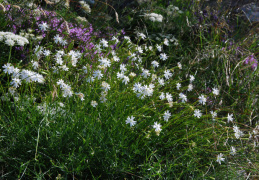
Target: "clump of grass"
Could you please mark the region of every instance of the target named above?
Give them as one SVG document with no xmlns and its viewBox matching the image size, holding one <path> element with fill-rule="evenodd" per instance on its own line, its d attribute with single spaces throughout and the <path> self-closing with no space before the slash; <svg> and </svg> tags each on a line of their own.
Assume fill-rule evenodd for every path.
<svg viewBox="0 0 259 180">
<path fill-rule="evenodd" d="M 144 178 L 148 179 L 170 177 L 177 179 L 202 178 L 219 178 L 228 174 L 232 178 L 236 178 L 235 173 L 247 171 L 251 175 L 257 175 L 256 153 L 258 130 L 256 119 L 256 112 L 258 108 L 257 95 L 257 77 L 258 73 L 256 56 L 233 40 L 220 38 L 225 27 L 209 34 L 207 30 L 207 21 L 202 21 L 196 27 L 197 19 L 189 17 L 191 12 L 200 7 L 195 4 L 194 9 L 189 9 L 182 13 L 173 6 L 177 14 L 172 17 L 164 15 L 160 6 L 155 13 L 143 16 L 146 27 L 145 32 L 138 31 L 128 36 L 121 30 L 112 34 L 104 35 L 90 25 L 85 26 L 70 22 L 59 13 L 45 11 L 41 16 L 31 17 L 29 10 L 24 21 L 18 24 L 10 19 L 1 19 L 5 25 L 0 35 L 1 57 L 0 65 L 1 91 L 0 121 L 1 135 L 0 155 L 2 163 L 2 178 L 39 178 L 43 179 L 54 178 L 60 179 L 85 178 L 89 179 Z M 164 20 L 160 21 L 161 14 L 171 23 L 180 22 L 173 31 L 165 28 Z M 2 14 L 8 18 L 13 13 L 10 9 Z M 161 31 L 158 39 L 155 35 L 160 28 Z M 192 36 L 188 37 L 187 32 L 193 32 Z M 256 49 L 255 43 L 251 40 L 254 50 Z M 51 22 L 47 17 L 54 17 Z M 7 32 L 14 31 L 16 35 Z M 22 52 L 24 59 L 20 59 Z M 154 36 L 149 36 L 150 31 Z M 19 42 L 23 39 L 24 43 Z"/>
</svg>

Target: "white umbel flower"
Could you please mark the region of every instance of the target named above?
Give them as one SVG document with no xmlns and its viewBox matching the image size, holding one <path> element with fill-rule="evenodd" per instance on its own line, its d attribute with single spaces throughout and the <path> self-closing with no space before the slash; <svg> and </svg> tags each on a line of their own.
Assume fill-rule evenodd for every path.
<svg viewBox="0 0 259 180">
<path fill-rule="evenodd" d="M 144 17 L 147 19 L 148 19 L 153 22 L 162 22 L 163 18 L 163 16 L 159 14 L 153 13 L 149 13 L 151 14 L 146 13 L 145 15 L 144 13 Z"/>
</svg>

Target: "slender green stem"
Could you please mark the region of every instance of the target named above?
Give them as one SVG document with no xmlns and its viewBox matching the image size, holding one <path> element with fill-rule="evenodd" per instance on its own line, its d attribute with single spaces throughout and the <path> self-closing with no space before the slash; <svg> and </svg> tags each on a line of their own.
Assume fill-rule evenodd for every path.
<svg viewBox="0 0 259 180">
<path fill-rule="evenodd" d="M 8 59 L 8 63 L 9 63 L 11 58 L 12 46 L 10 46 L 9 56 Z"/>
</svg>

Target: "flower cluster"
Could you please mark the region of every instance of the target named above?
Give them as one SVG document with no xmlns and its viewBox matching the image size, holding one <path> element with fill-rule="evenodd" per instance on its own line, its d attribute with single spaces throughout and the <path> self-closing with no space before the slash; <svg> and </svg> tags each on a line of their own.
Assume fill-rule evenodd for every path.
<svg viewBox="0 0 259 180">
<path fill-rule="evenodd" d="M 23 69 L 22 71 L 19 69 L 14 67 L 14 66 L 10 64 L 12 63 L 8 63 L 3 66 L 5 74 L 6 73 L 12 75 L 12 80 L 10 84 L 13 85 L 14 88 L 18 88 L 21 84 L 22 80 L 24 80 L 29 83 L 33 82 L 44 83 L 45 80 L 44 79 L 42 75 L 32 71 Z"/>
<path fill-rule="evenodd" d="M 79 3 L 81 6 L 81 8 L 85 11 L 83 12 L 90 13 L 91 13 L 91 9 L 89 5 L 90 4 L 88 4 L 84 1 L 79 1 Z"/>
<path fill-rule="evenodd" d="M 243 64 L 246 65 L 250 65 L 252 70 L 255 71 L 256 70 L 258 65 L 258 61 L 256 59 L 254 55 L 249 55 L 251 56 L 246 57 Z"/>
<path fill-rule="evenodd" d="M 144 17 L 147 19 L 148 19 L 153 22 L 162 22 L 163 20 L 163 16 L 159 14 L 155 13 L 149 13 L 151 14 L 146 13 L 145 15 L 144 13 Z"/>
<path fill-rule="evenodd" d="M 0 41 L 5 41 L 5 45 L 6 44 L 9 46 L 14 46 L 15 44 L 15 43 L 20 46 L 24 46 L 25 44 L 29 44 L 29 43 L 28 39 L 19 35 L 15 35 L 14 33 L 10 32 L 2 32 L 1 30 L 0 35 Z"/>
</svg>

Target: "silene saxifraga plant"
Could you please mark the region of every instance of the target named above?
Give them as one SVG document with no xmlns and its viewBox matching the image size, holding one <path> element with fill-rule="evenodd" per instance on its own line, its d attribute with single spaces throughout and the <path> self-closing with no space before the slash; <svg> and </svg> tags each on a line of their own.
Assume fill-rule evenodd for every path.
<svg viewBox="0 0 259 180">
<path fill-rule="evenodd" d="M 184 147 L 188 147 L 188 141 L 196 141 L 198 132 L 213 134 L 210 141 L 218 138 L 217 133 L 222 132 L 222 127 L 218 129 L 216 124 L 234 123 L 233 113 L 225 117 L 216 115 L 221 109 L 212 109 L 207 101 L 208 96 L 217 100 L 220 91 L 215 87 L 212 93 L 207 95 L 201 94 L 196 97 L 198 101 L 189 98 L 192 94 L 188 83 L 183 82 L 178 76 L 182 66 L 179 62 L 176 67 L 159 66 L 171 57 L 160 49 L 156 50 L 158 54 L 155 58 L 152 50 L 157 48 L 145 48 L 145 45 L 139 45 L 132 43 L 129 37 L 125 36 L 121 38 L 115 36 L 110 39 L 101 39 L 95 42 L 93 51 L 84 52 L 57 45 L 66 42 L 65 38 L 57 35 L 50 39 L 55 48 L 50 48 L 38 45 L 34 49 L 34 54 L 30 57 L 31 61 L 26 64 L 15 64 L 11 62 L 2 64 L 2 76 L 5 77 L 6 85 L 2 99 L 16 107 L 22 113 L 27 109 L 34 109 L 35 116 L 43 118 L 39 126 L 45 124 L 47 129 L 55 124 L 59 124 L 60 118 L 67 116 L 77 126 L 81 123 L 80 118 L 86 119 L 87 127 L 82 126 L 76 131 L 85 138 L 89 137 L 88 133 L 80 134 L 86 129 L 92 133 L 97 128 L 104 128 L 103 124 L 111 129 L 111 133 L 115 133 L 119 128 L 121 137 L 131 136 L 142 139 L 141 143 L 148 143 L 160 153 L 165 153 L 159 146 L 165 144 L 170 147 L 177 146 L 180 141 L 182 145 L 178 147 L 179 152 L 185 151 Z M 239 140 L 244 134 L 236 124 L 233 127 L 233 135 Z M 215 157 L 209 161 L 223 163 L 224 159 L 222 154 L 217 155 L 215 149 Z M 38 152 L 48 152 L 38 145 L 34 158 L 40 158 Z M 193 84 L 197 79 L 191 75 L 185 80 Z M 31 102 L 24 103 L 24 96 L 34 98 Z M 95 154 L 102 153 L 94 146 Z M 213 143 L 200 144 L 213 147 Z M 145 40 L 146 36 L 138 36 Z M 26 118 L 32 118 L 30 113 Z M 210 114 L 210 110 L 217 111 Z M 147 153 L 150 150 L 143 148 Z M 59 107 L 53 107 L 54 103 Z M 168 143 L 168 137 L 172 139 Z M 130 142 L 124 141 L 125 145 Z M 97 137 L 96 141 L 101 141 Z M 228 150 L 232 152 L 234 148 Z"/>
<path fill-rule="evenodd" d="M 99 37 L 90 24 L 88 28 L 83 26 L 68 22 L 53 12 L 41 11 L 32 17 L 31 24 L 33 29 L 23 29 L 22 24 L 10 28 L 10 32 L 0 32 L 0 47 L 23 47 L 27 52 L 23 60 L 17 60 L 7 49 L 3 55 L 9 53 L 8 60 L 2 61 L 0 75 L 2 88 L 1 89 L 1 137 L 10 137 L 2 142 L 1 155 L 6 163 L 4 169 L 9 167 L 14 175 L 19 178 L 32 176 L 32 172 L 38 177 L 43 176 L 42 172 L 55 178 L 64 172 L 74 177 L 82 177 L 91 174 L 90 178 L 102 175 L 104 178 L 117 175 L 121 177 L 129 173 L 139 177 L 147 175 L 147 178 L 172 177 L 187 179 L 191 177 L 204 177 L 208 174 L 214 174 L 216 168 L 228 167 L 229 163 L 241 159 L 247 150 L 245 144 L 257 147 L 258 127 L 253 128 L 245 126 L 235 110 L 234 105 L 221 107 L 225 90 L 222 83 L 210 82 L 209 86 L 193 71 L 188 68 L 186 63 L 182 63 L 167 50 L 172 50 L 184 45 L 171 35 L 163 36 L 155 42 L 148 38 L 148 34 L 138 32 L 135 37 L 124 36 L 120 34 L 108 37 Z M 165 17 L 156 13 L 145 13 L 145 19 L 154 23 L 163 23 Z M 257 61 L 254 56 L 249 56 L 243 61 L 243 65 L 251 65 L 253 72 L 256 72 Z M 176 17 L 181 16 L 182 11 L 174 6 L 169 6 L 166 12 Z M 250 162 L 254 160 L 247 157 Z M 42 37 L 36 38 L 36 34 Z"/>
</svg>

